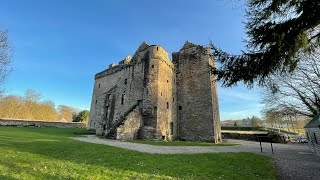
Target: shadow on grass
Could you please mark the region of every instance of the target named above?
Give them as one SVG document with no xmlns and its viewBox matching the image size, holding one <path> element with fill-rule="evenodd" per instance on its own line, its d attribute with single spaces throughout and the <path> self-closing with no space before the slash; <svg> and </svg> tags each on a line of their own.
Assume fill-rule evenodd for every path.
<svg viewBox="0 0 320 180">
<path fill-rule="evenodd" d="M 14 128 L 0 127 L 0 150 L 9 154 L 19 152 L 24 154 L 19 158 L 4 157 L 4 153 L 0 157 L 9 159 L 13 164 L 0 162 L 6 166 L 13 166 L 16 164 L 24 164 L 25 166 L 16 166 L 17 171 L 24 168 L 26 172 L 30 171 L 31 165 L 38 166 L 40 162 L 45 161 L 43 165 L 47 166 L 52 165 L 53 170 L 58 172 L 64 168 L 56 167 L 65 165 L 70 168 L 70 172 L 65 172 L 62 178 L 90 177 L 95 178 L 107 176 L 115 176 L 115 178 L 127 177 L 152 178 L 163 178 L 176 177 L 190 179 L 209 179 L 221 177 L 229 179 L 274 179 L 275 175 L 270 158 L 258 155 L 247 153 L 183 154 L 169 155 L 156 155 L 143 153 L 102 145 L 88 143 L 72 140 L 66 137 L 72 136 L 74 131 L 69 129 L 41 128 Z M 34 176 L 41 177 L 46 176 L 40 173 Z M 82 173 L 82 177 L 76 175 Z M 4 136 L 8 138 L 1 138 Z M 57 178 L 58 176 L 52 176 Z M 47 178 L 52 179 L 52 177 Z"/>
</svg>

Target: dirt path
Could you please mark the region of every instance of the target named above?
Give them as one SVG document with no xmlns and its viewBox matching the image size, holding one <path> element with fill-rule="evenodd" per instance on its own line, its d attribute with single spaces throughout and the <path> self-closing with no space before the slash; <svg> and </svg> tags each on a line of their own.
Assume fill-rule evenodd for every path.
<svg viewBox="0 0 320 180">
<path fill-rule="evenodd" d="M 91 135 L 86 136 L 77 137 L 71 138 L 73 139 L 90 143 L 103 144 L 121 148 L 123 148 L 141 152 L 155 154 L 182 154 L 205 153 L 234 152 L 249 152 L 258 154 L 265 155 L 272 157 L 275 163 L 275 166 L 278 173 L 279 179 L 291 180 L 318 179 L 320 178 L 320 157 L 314 155 L 310 151 L 307 145 L 293 144 L 273 144 L 274 153 L 272 155 L 270 143 L 262 143 L 263 151 L 261 154 L 260 150 L 260 146 L 258 142 L 247 141 L 239 140 L 229 140 L 228 143 L 235 143 L 240 145 L 234 146 L 158 146 L 152 145 L 118 141 L 98 138 L 97 136 Z"/>
</svg>

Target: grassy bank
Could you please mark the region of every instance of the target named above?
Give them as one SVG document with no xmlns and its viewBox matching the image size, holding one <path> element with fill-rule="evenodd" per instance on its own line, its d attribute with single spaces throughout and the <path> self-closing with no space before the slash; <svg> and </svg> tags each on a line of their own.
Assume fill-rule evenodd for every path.
<svg viewBox="0 0 320 180">
<path fill-rule="evenodd" d="M 270 158 L 264 156 L 247 153 L 218 153 L 196 154 L 166 155 L 156 155 L 136 152 L 104 145 L 92 144 L 69 139 L 70 136 L 74 136 L 74 132 L 85 131 L 82 129 L 74 129 L 10 127 L 0 127 L 0 179 L 107 179 L 203 179 L 275 179 L 275 172 Z"/>
</svg>

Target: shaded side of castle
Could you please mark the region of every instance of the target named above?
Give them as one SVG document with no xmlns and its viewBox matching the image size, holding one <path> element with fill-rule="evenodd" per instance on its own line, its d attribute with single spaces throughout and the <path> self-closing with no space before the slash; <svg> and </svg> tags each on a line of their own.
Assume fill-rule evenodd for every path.
<svg viewBox="0 0 320 180">
<path fill-rule="evenodd" d="M 122 140 L 144 139 L 147 140 L 177 140 L 196 141 L 217 142 L 221 142 L 221 132 L 219 110 L 217 92 L 216 77 L 210 73 L 210 67 L 215 65 L 210 48 L 206 48 L 202 46 L 186 42 L 180 51 L 172 54 L 172 62 L 168 59 L 168 54 L 165 49 L 158 45 L 149 45 L 143 42 L 139 47 L 132 58 L 128 56 L 117 65 L 111 64 L 108 69 L 96 74 L 93 92 L 88 128 L 96 130 L 96 134 L 110 138 Z"/>
</svg>

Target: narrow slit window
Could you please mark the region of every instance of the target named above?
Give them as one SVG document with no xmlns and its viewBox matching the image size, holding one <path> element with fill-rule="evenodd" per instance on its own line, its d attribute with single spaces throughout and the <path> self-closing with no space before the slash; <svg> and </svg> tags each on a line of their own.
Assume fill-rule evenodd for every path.
<svg viewBox="0 0 320 180">
<path fill-rule="evenodd" d="M 127 83 L 127 79 L 125 79 L 124 82 L 125 86 Z"/>
<path fill-rule="evenodd" d="M 170 134 L 173 135 L 173 122 L 170 122 Z"/>
<path fill-rule="evenodd" d="M 107 97 L 108 100 L 111 99 L 111 94 L 108 94 Z"/>
<path fill-rule="evenodd" d="M 151 65 L 151 68 L 154 68 L 154 65 Z"/>
<path fill-rule="evenodd" d="M 169 108 L 169 102 L 166 102 L 167 108 L 168 110 Z"/>
<path fill-rule="evenodd" d="M 95 102 L 97 105 L 97 100 Z"/>
<path fill-rule="evenodd" d="M 313 133 L 315 142 L 317 145 L 318 143 L 317 137 L 315 133 Z"/>
<path fill-rule="evenodd" d="M 182 106 L 179 106 L 179 110 L 182 110 Z"/>
<path fill-rule="evenodd" d="M 109 107 L 106 107 L 106 118 L 108 118 Z"/>
<path fill-rule="evenodd" d="M 157 107 L 154 107 L 154 116 L 157 117 Z"/>
<path fill-rule="evenodd" d="M 122 94 L 121 99 L 121 105 L 123 105 L 125 100 L 125 94 Z"/>
<path fill-rule="evenodd" d="M 100 84 L 99 83 L 98 88 L 100 88 Z"/>
<path fill-rule="evenodd" d="M 173 103 L 175 99 L 173 97 Z"/>
</svg>

